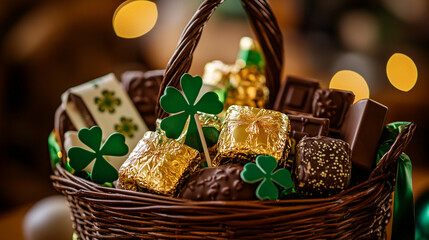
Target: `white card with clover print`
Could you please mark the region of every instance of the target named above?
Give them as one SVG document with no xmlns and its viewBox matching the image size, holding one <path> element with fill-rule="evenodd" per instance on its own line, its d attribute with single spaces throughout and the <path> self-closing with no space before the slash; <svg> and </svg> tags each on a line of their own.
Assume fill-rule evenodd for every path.
<svg viewBox="0 0 429 240">
<path fill-rule="evenodd" d="M 62 102 L 68 115 L 74 126 L 78 129 L 91 127 L 91 122 L 93 122 L 103 130 L 103 143 L 113 132 L 119 132 L 125 136 L 129 149 L 133 149 L 144 134 L 148 130 L 147 126 L 141 117 L 131 100 L 118 81 L 112 73 L 69 89 L 62 96 Z M 129 155 L 122 157 L 108 157 L 113 161 L 108 161 L 118 169 Z M 81 102 L 75 102 L 70 96 L 72 95 L 77 96 Z"/>
</svg>

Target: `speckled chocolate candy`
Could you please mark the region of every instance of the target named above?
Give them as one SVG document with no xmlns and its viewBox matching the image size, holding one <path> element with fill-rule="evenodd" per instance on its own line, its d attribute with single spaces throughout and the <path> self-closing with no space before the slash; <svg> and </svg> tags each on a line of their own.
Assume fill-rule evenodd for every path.
<svg viewBox="0 0 429 240">
<path fill-rule="evenodd" d="M 296 191 L 305 197 L 313 198 L 322 197 L 328 197 L 340 192 L 349 186 L 351 174 L 350 147 L 348 143 L 340 139 L 336 139 L 327 137 L 304 137 L 298 144 L 296 150 L 296 159 L 293 168 L 294 173 L 293 178 Z"/>
<path fill-rule="evenodd" d="M 187 199 L 201 201 L 215 201 L 244 200 L 256 199 L 255 192 L 258 184 L 250 184 L 243 181 L 240 176 L 243 169 L 241 165 L 234 164 L 230 165 L 223 165 L 218 167 L 206 168 L 200 170 L 194 173 L 190 178 L 188 182 L 181 192 L 180 197 Z"/>
</svg>

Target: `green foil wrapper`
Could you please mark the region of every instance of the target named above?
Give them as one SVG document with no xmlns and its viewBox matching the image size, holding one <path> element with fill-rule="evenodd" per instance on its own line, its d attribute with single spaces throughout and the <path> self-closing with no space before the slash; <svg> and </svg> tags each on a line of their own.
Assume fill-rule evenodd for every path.
<svg viewBox="0 0 429 240">
<path fill-rule="evenodd" d="M 249 162 L 254 162 L 258 155 L 271 155 L 282 165 L 287 157 L 290 150 L 290 142 L 289 138 L 290 128 L 290 124 L 289 120 L 285 114 L 276 111 L 245 106 L 232 105 L 227 111 L 226 117 L 219 137 L 218 146 L 218 153 L 213 161 L 214 166 L 232 163 L 238 163 L 243 165 Z"/>
<path fill-rule="evenodd" d="M 148 131 L 140 141 L 119 170 L 119 183 L 121 188 L 136 191 L 146 191 L 170 196 L 174 196 L 177 194 L 185 180 L 189 175 L 196 171 L 201 163 L 200 153 L 196 150 L 174 140 L 166 138 L 165 136 L 155 132 Z"/>
<path fill-rule="evenodd" d="M 410 158 L 404 153 L 402 153 L 397 160 L 397 171 L 395 185 L 392 231 L 392 240 L 401 239 L 414 239 L 415 229 L 415 220 L 414 203 L 412 183 L 412 166 Z M 383 131 L 377 155 L 376 163 L 378 163 L 382 157 L 390 148 L 401 131 L 411 123 L 409 122 L 395 122 L 386 125 Z"/>
</svg>

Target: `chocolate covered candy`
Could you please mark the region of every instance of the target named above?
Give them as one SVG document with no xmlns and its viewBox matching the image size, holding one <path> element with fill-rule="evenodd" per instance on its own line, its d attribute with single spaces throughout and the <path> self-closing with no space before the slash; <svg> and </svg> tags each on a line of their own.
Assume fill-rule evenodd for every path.
<svg viewBox="0 0 429 240">
<path fill-rule="evenodd" d="M 348 109 L 354 100 L 355 96 L 353 92 L 349 91 L 334 89 L 318 89 L 315 93 L 313 101 L 313 106 L 312 108 L 313 116 L 323 118 L 330 118 L 330 127 L 334 129 L 338 129 L 343 122 Z"/>
<path fill-rule="evenodd" d="M 342 140 L 326 137 L 304 137 L 297 145 L 295 162 L 293 168 L 294 187 L 298 193 L 305 197 L 314 198 L 331 196 L 347 188 L 350 182 L 352 163 L 351 165 L 350 154 L 351 152 L 349 144 Z"/>
<path fill-rule="evenodd" d="M 247 200 L 256 199 L 255 191 L 258 185 L 244 182 L 239 175 L 243 170 L 243 166 L 236 164 L 232 164 L 230 165 L 223 165 L 218 167 L 206 168 L 199 170 L 192 175 L 186 185 L 181 192 L 180 197 L 187 199 L 201 201 L 219 201 L 242 200 Z"/>
<path fill-rule="evenodd" d="M 294 113 L 298 112 L 303 113 L 312 113 L 312 107 L 313 97 L 316 90 L 320 88 L 319 82 L 315 80 L 298 78 L 299 77 L 288 76 L 286 80 L 282 85 L 277 96 L 273 109 L 285 113 Z"/>
<path fill-rule="evenodd" d="M 218 142 L 218 153 L 212 164 L 216 166 L 231 163 L 236 163 L 245 164 L 254 161 L 258 155 L 272 155 L 278 162 L 282 162 L 287 158 L 290 148 L 289 140 L 290 124 L 288 117 L 284 114 L 276 111 L 245 106 L 232 105 L 227 111 L 226 117 L 224 121 Z"/>
<path fill-rule="evenodd" d="M 119 183 L 121 188 L 136 191 L 146 191 L 171 196 L 175 196 L 188 176 L 197 170 L 202 161 L 198 151 L 174 140 L 166 138 L 165 136 L 155 132 L 148 131 L 144 135 L 135 148 L 121 167 L 119 171 Z"/>
<path fill-rule="evenodd" d="M 164 74 L 164 70 L 154 70 L 145 72 L 139 71 L 128 71 L 123 73 L 121 77 L 121 81 L 123 86 L 128 94 L 135 105 L 138 111 L 144 120 L 147 124 L 150 130 L 154 130 L 155 128 L 156 115 L 155 114 L 155 107 L 157 103 L 158 94 L 161 82 Z"/>
<path fill-rule="evenodd" d="M 295 115 L 289 114 L 288 117 L 290 121 L 291 127 L 291 132 L 290 136 L 295 139 L 296 142 L 298 142 L 305 136 L 311 137 L 322 136 L 328 136 L 329 132 L 329 127 L 330 121 L 326 118 L 318 118 L 305 115 Z"/>
<path fill-rule="evenodd" d="M 352 152 L 352 157 L 353 167 L 360 172 L 370 172 L 375 164 L 376 155 L 387 112 L 387 107 L 371 99 L 365 99 L 357 102 L 351 106 L 346 115 L 340 131 L 340 135 L 342 139 L 350 144 Z"/>
</svg>

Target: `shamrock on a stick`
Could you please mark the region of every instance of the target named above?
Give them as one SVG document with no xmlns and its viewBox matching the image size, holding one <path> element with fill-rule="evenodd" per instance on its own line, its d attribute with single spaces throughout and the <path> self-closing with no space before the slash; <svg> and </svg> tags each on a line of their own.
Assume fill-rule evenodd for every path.
<svg viewBox="0 0 429 240">
<path fill-rule="evenodd" d="M 254 183 L 258 182 L 262 180 L 256 191 L 256 196 L 261 200 L 269 199 L 270 200 L 274 200 L 278 199 L 278 190 L 276 186 L 273 182 L 285 188 L 292 187 L 293 185 L 290 172 L 286 169 L 282 168 L 274 172 L 273 172 L 277 166 L 277 162 L 275 158 L 269 155 L 265 156 L 260 155 L 256 159 L 256 163 L 247 163 L 244 167 L 241 173 L 241 178 L 246 182 L 250 183 Z"/>
<path fill-rule="evenodd" d="M 91 171 L 90 177 L 93 182 L 102 184 L 106 182 L 114 182 L 118 177 L 118 171 L 111 165 L 107 161 L 102 155 L 119 156 L 123 156 L 127 154 L 129 149 L 125 142 L 125 137 L 119 133 L 114 133 L 109 136 L 101 148 L 100 150 L 102 139 L 102 132 L 100 127 L 95 126 L 90 129 L 84 128 L 79 131 L 78 136 L 81 142 L 83 143 L 93 150 L 93 152 L 79 147 L 71 147 L 68 152 L 68 156 L 70 160 L 69 163 L 72 168 L 78 171 L 82 170 L 95 159 L 95 162 Z"/>
<path fill-rule="evenodd" d="M 211 92 L 207 92 L 196 102 L 198 96 L 203 83 L 201 77 L 197 76 L 193 77 L 189 74 L 185 73 L 181 78 L 180 84 L 183 91 L 183 94 L 177 89 L 173 87 L 166 87 L 164 94 L 160 99 L 160 104 L 164 111 L 171 114 L 174 114 L 162 120 L 160 127 L 165 131 L 167 137 L 170 138 L 177 139 L 182 133 L 187 121 L 189 120 L 189 125 L 186 134 L 185 144 L 198 150 L 203 151 L 202 145 L 198 137 L 197 126 L 194 117 L 195 114 L 199 112 L 211 114 L 219 114 L 223 109 L 223 104 L 219 101 L 217 93 Z M 206 134 L 206 130 L 202 132 Z"/>
</svg>

